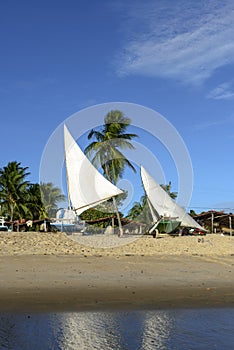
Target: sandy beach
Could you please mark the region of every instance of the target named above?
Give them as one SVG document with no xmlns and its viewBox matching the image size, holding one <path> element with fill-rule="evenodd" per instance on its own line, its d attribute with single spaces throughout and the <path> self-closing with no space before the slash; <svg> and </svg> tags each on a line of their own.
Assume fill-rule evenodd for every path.
<svg viewBox="0 0 234 350">
<path fill-rule="evenodd" d="M 41 311 L 90 310 L 132 308 L 206 307 L 234 306 L 234 237 L 209 234 L 205 236 L 174 237 L 164 236 L 156 240 L 150 236 L 143 236 L 127 244 L 122 242 L 128 242 L 127 238 L 105 237 L 107 241 L 113 241 L 108 248 L 100 248 L 99 245 L 108 244 L 100 240 L 96 242 L 88 237 L 82 238 L 82 242 L 78 243 L 62 233 L 0 233 L 0 311 Z"/>
</svg>

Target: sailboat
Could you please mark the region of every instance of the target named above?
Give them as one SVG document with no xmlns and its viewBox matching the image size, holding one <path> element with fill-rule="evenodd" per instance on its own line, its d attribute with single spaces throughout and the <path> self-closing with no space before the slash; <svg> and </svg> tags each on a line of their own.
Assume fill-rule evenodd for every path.
<svg viewBox="0 0 234 350">
<path fill-rule="evenodd" d="M 66 175 L 68 198 L 68 205 L 69 209 L 66 211 L 73 212 L 78 217 L 82 212 L 124 192 L 114 185 L 103 176 L 93 165 L 85 155 L 76 142 L 69 131 L 66 125 L 64 125 L 64 147 L 65 153 Z M 65 229 L 64 224 L 62 229 Z"/>
<path fill-rule="evenodd" d="M 190 229 L 195 229 L 203 232 L 207 231 L 195 221 L 190 215 L 186 213 L 184 209 L 177 204 L 168 194 L 155 180 L 146 170 L 142 165 L 141 167 L 141 177 L 144 189 L 146 194 L 153 220 L 153 224 L 149 231 L 149 233 L 157 232 L 162 233 L 170 233 L 174 231 L 180 227 L 184 227 Z"/>
</svg>

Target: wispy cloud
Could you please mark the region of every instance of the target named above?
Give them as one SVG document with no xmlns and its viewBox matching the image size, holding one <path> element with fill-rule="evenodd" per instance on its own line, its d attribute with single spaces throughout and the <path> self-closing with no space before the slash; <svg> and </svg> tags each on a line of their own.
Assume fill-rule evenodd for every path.
<svg viewBox="0 0 234 350">
<path fill-rule="evenodd" d="M 210 92 L 207 96 L 207 98 L 211 99 L 222 100 L 233 100 L 234 98 L 234 88 L 232 84 L 233 83 L 227 82 L 222 84 L 221 84 L 211 91 Z"/>
<path fill-rule="evenodd" d="M 134 8 L 129 6 L 126 11 L 128 15 L 123 27 L 128 28 L 129 34 L 128 40 L 124 48 L 120 60 L 118 54 L 118 72 L 123 75 L 138 74 L 150 76 L 172 78 L 180 81 L 186 83 L 198 85 L 202 83 L 212 75 L 216 69 L 228 64 L 234 63 L 234 5 L 233 0 L 228 0 L 223 3 L 218 0 L 197 1 L 189 0 L 180 0 L 172 2 L 168 0 L 158 1 L 147 1 L 134 4 Z"/>
<path fill-rule="evenodd" d="M 199 131 L 206 129 L 208 129 L 214 127 L 218 127 L 224 125 L 233 123 L 233 119 L 231 118 L 225 118 L 227 119 L 223 119 L 215 120 L 205 121 L 194 126 L 194 130 Z"/>
</svg>

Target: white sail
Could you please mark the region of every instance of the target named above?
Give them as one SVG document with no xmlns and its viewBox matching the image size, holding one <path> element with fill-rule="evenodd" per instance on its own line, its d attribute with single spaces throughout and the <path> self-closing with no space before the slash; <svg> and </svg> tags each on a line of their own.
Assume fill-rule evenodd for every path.
<svg viewBox="0 0 234 350">
<path fill-rule="evenodd" d="M 98 171 L 91 163 L 82 151 L 64 124 L 64 139 L 65 153 L 67 177 L 67 181 L 68 193 L 72 206 L 76 211 L 77 215 L 79 215 L 84 211 L 123 192 L 101 175 Z"/>
<path fill-rule="evenodd" d="M 159 216 L 157 216 L 148 197 L 147 195 L 147 203 L 149 207 L 152 219 L 152 224 L 158 221 L 159 220 Z"/>
<path fill-rule="evenodd" d="M 199 225 L 190 215 L 186 213 L 184 209 L 177 204 L 167 193 L 153 178 L 141 165 L 141 176 L 143 184 L 146 194 L 152 205 L 160 217 L 164 217 L 175 218 L 179 221 L 181 221 L 181 226 L 185 227 L 196 228 L 205 231 L 204 228 Z"/>
</svg>

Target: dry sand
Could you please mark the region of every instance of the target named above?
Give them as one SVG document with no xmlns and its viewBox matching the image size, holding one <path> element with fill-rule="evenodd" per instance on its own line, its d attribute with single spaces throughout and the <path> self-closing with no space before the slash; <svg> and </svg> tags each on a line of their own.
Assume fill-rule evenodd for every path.
<svg viewBox="0 0 234 350">
<path fill-rule="evenodd" d="M 234 237 L 217 235 L 178 237 L 163 236 L 157 240 L 147 235 L 123 246 L 123 242 L 127 242 L 127 238 L 106 237 L 107 242 L 112 240 L 113 245 L 120 242 L 121 246 L 105 248 L 96 248 L 100 244 L 100 240 L 95 243 L 94 238 L 85 237 L 85 242 L 96 246 L 95 248 L 73 241 L 64 234 L 60 233 L 0 233 L 0 311 L 35 311 L 96 310 L 100 309 L 189 307 L 234 306 Z"/>
</svg>

